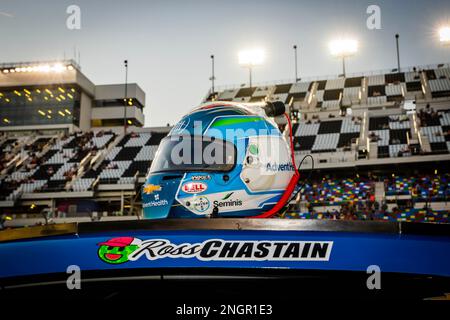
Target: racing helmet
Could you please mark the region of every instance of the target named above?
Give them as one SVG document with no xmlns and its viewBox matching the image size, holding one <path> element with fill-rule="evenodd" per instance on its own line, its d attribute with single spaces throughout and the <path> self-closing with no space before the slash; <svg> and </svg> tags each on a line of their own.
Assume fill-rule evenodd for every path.
<svg viewBox="0 0 450 320">
<path fill-rule="evenodd" d="M 268 217 L 285 204 L 297 182 L 298 175 L 289 145 L 275 123 L 266 116 L 254 111 L 246 105 L 227 102 L 210 102 L 195 109 L 181 119 L 160 143 L 142 189 L 142 198 L 144 218 L 151 219 L 174 218 L 237 217 Z M 284 104 L 269 103 L 264 113 L 274 116 L 284 112 Z"/>
</svg>

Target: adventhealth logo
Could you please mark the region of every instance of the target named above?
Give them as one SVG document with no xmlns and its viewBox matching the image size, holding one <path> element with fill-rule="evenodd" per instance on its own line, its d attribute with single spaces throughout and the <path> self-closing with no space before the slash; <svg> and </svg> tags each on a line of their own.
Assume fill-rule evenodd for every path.
<svg viewBox="0 0 450 320">
<path fill-rule="evenodd" d="M 295 171 L 295 170 L 294 166 L 290 163 L 279 164 L 275 163 L 267 163 L 266 168 L 267 171 L 275 172 L 286 171 Z"/>
<path fill-rule="evenodd" d="M 161 199 L 163 200 L 154 201 L 150 201 L 141 205 L 145 208 L 152 207 L 164 206 L 168 205 L 168 201 L 165 199 Z"/>
</svg>

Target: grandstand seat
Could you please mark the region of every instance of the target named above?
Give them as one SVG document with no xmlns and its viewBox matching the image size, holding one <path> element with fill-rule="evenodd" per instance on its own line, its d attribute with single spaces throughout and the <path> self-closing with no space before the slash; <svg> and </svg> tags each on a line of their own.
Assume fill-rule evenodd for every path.
<svg viewBox="0 0 450 320">
<path fill-rule="evenodd" d="M 316 137 L 312 150 L 316 152 L 327 152 L 334 151 L 336 150 L 339 139 L 339 133 L 331 133 L 327 134 L 320 134 Z"/>
<path fill-rule="evenodd" d="M 287 97 L 286 101 L 288 104 L 302 101 L 304 100 L 306 96 L 306 92 L 298 92 L 296 93 L 289 93 Z"/>
<path fill-rule="evenodd" d="M 331 90 L 325 90 L 324 92 L 323 99 L 324 101 L 335 100 L 339 100 L 343 92 L 343 89 L 333 89 Z"/>
<path fill-rule="evenodd" d="M 394 130 L 389 130 L 389 143 L 390 145 L 403 144 L 407 144 L 407 135 L 410 131 L 410 129 L 392 129 Z"/>
<path fill-rule="evenodd" d="M 247 102 L 253 103 L 257 102 L 261 102 L 265 101 L 265 98 L 267 97 L 261 97 L 255 96 L 257 97 L 251 97 L 249 101 Z"/>
<path fill-rule="evenodd" d="M 444 79 L 439 79 L 429 80 L 429 85 L 432 95 L 433 98 L 436 98 L 450 96 L 450 79 L 446 78 Z"/>
<path fill-rule="evenodd" d="M 389 128 L 389 117 L 371 117 L 369 121 L 369 130 L 372 131 L 377 130 L 381 130 Z"/>
<path fill-rule="evenodd" d="M 321 81 L 317 81 L 317 90 L 319 91 L 323 91 L 325 89 L 327 80 L 319 80 Z"/>
<path fill-rule="evenodd" d="M 239 90 L 240 89 L 233 89 L 229 90 L 225 90 L 219 93 L 218 98 L 218 100 L 226 101 L 230 101 L 234 99 Z"/>
<path fill-rule="evenodd" d="M 386 96 L 391 97 L 402 97 L 405 90 L 405 88 L 404 84 L 390 84 L 385 86 L 385 90 Z"/>
<path fill-rule="evenodd" d="M 357 122 L 355 122 L 352 118 L 346 117 L 342 120 L 342 124 L 340 132 L 343 133 L 357 133 L 359 134 L 361 130 L 361 125 Z"/>
<path fill-rule="evenodd" d="M 146 144 L 149 140 L 151 136 L 151 134 L 149 133 L 141 133 L 136 137 L 131 138 L 122 146 L 127 147 L 141 147 Z"/>
<path fill-rule="evenodd" d="M 43 192 L 54 192 L 65 191 L 66 185 L 78 172 L 80 161 L 84 159 L 91 151 L 95 149 L 99 150 L 105 148 L 114 138 L 115 134 L 111 132 L 104 133 L 94 136 L 93 133 L 85 133 L 77 132 L 67 136 L 57 139 L 51 148 L 45 153 L 40 161 L 41 164 L 30 170 L 21 169 L 15 176 L 22 178 L 23 183 L 16 188 L 12 194 L 13 197 L 21 193 L 25 193 L 38 191 Z M 45 143 L 50 140 L 46 138 L 36 142 L 39 143 Z"/>
<path fill-rule="evenodd" d="M 131 147 L 125 147 L 121 148 L 121 149 L 114 158 L 113 160 L 116 161 L 129 161 L 134 159 L 141 149 L 142 148 L 138 146 L 135 146 Z"/>
<path fill-rule="evenodd" d="M 294 150 L 297 151 L 310 151 L 312 148 L 313 147 L 316 136 L 314 135 L 312 136 L 298 136 L 294 137 L 293 141 L 294 145 Z"/>
<path fill-rule="evenodd" d="M 311 123 L 309 124 L 303 121 L 299 124 L 297 131 L 294 134 L 297 136 L 314 136 L 318 134 L 319 126 L 320 128 L 320 123 Z"/>
<path fill-rule="evenodd" d="M 325 121 L 321 122 L 319 127 L 318 134 L 336 133 L 340 133 L 341 131 L 342 124 L 342 120 L 338 120 L 334 121 Z"/>
<path fill-rule="evenodd" d="M 324 90 L 318 90 L 315 95 L 315 97 L 318 102 L 322 102 L 324 99 L 323 100 L 324 94 Z M 317 106 L 320 107 L 320 105 Z"/>
<path fill-rule="evenodd" d="M 378 85 L 374 86 L 369 86 L 368 89 L 368 96 L 370 97 L 374 97 L 385 96 L 386 94 L 386 86 L 382 85 Z"/>
<path fill-rule="evenodd" d="M 40 191 L 44 192 L 57 192 L 64 191 L 66 183 L 66 180 L 49 180 L 48 182 L 47 180 L 46 187 Z"/>
<path fill-rule="evenodd" d="M 377 141 L 378 149 L 378 157 L 381 158 L 403 156 L 408 156 L 412 155 L 407 144 L 407 137 L 410 132 L 411 125 L 408 117 L 404 115 L 393 115 L 386 117 L 371 117 L 369 120 L 369 130 L 371 133 L 369 137 L 372 141 Z M 377 138 L 374 140 L 374 136 Z"/>
<path fill-rule="evenodd" d="M 344 88 L 361 87 L 361 85 L 363 77 L 353 77 L 349 78 L 345 78 Z"/>
<path fill-rule="evenodd" d="M 272 101 L 280 101 L 284 103 L 288 102 L 287 101 L 288 95 L 290 94 L 286 93 L 281 93 L 283 94 L 275 94 L 270 96 L 269 100 Z"/>
<path fill-rule="evenodd" d="M 354 132 L 352 133 L 341 133 L 339 136 L 338 145 L 337 143 L 337 148 L 342 148 L 348 146 L 350 146 L 353 139 L 359 138 L 360 133 L 358 132 Z"/>
<path fill-rule="evenodd" d="M 341 77 L 336 79 L 327 80 L 324 90 L 326 91 L 334 90 L 343 91 L 338 89 L 343 89 L 345 84 L 345 78 Z"/>
<path fill-rule="evenodd" d="M 262 87 L 257 87 L 255 91 L 253 93 L 252 98 L 258 98 L 260 99 L 266 97 L 271 91 L 271 87 L 269 86 L 264 86 Z"/>
<path fill-rule="evenodd" d="M 402 72 L 399 72 L 395 73 L 385 74 L 385 83 L 387 84 L 396 83 L 405 82 L 405 74 Z"/>
<path fill-rule="evenodd" d="M 256 87 L 248 88 L 250 87 L 244 87 L 246 88 L 241 88 L 237 93 L 234 98 L 252 97 L 250 96 L 252 96 L 256 89 Z"/>
<path fill-rule="evenodd" d="M 435 80 L 437 78 L 436 75 L 435 71 L 432 69 L 429 69 L 422 71 L 425 72 L 426 75 L 428 80 L 430 81 L 431 80 Z"/>
<path fill-rule="evenodd" d="M 321 108 L 324 110 L 339 110 L 340 108 L 340 101 L 338 100 L 330 100 L 326 101 L 323 101 L 322 105 L 321 103 Z"/>
<path fill-rule="evenodd" d="M 97 149 L 101 149 L 108 145 L 114 139 L 115 135 L 115 134 L 110 133 L 112 134 L 103 134 L 103 135 L 99 137 L 95 136 L 92 139 L 92 140 Z"/>
<path fill-rule="evenodd" d="M 124 136 L 120 142 L 116 146 L 112 148 L 106 156 L 104 161 L 100 166 L 98 170 L 91 170 L 83 176 L 86 178 L 91 178 L 95 179 L 98 175 L 101 184 L 131 184 L 131 180 L 138 172 L 140 177 L 145 177 L 161 141 L 167 134 L 162 132 L 142 132 L 140 133 L 130 133 Z"/>
<path fill-rule="evenodd" d="M 142 176 L 146 174 L 151 164 L 151 161 L 145 160 L 140 161 L 136 160 L 131 163 L 131 164 L 124 172 L 121 177 L 134 177 L 137 172 L 139 172 L 139 175 Z"/>
<path fill-rule="evenodd" d="M 438 125 L 436 126 L 429 126 L 421 127 L 420 129 L 421 133 L 429 138 L 430 143 L 440 143 L 445 142 L 445 138 L 443 135 L 442 127 Z"/>
<path fill-rule="evenodd" d="M 372 105 L 379 106 L 387 103 L 387 97 L 385 96 L 377 96 L 375 97 L 368 97 L 367 102 L 368 100 L 368 104 L 372 106 Z"/>
<path fill-rule="evenodd" d="M 280 94 L 285 94 L 289 93 L 291 88 L 292 84 L 279 84 L 281 85 L 277 85 L 276 84 L 274 93 L 275 95 Z"/>
<path fill-rule="evenodd" d="M 408 145 L 406 144 L 392 144 L 394 145 L 389 145 L 389 157 L 393 158 L 399 156 L 404 156 L 409 155 L 407 149 L 408 151 Z"/>
<path fill-rule="evenodd" d="M 378 154 L 378 158 L 387 158 L 391 155 L 390 154 L 389 146 L 385 145 L 380 145 L 379 143 L 377 148 Z"/>
<path fill-rule="evenodd" d="M 312 83 L 313 82 L 299 82 L 292 84 L 291 89 L 290 87 L 289 93 L 305 93 L 306 95 L 306 92 L 310 91 L 310 90 Z"/>
<path fill-rule="evenodd" d="M 372 75 L 367 77 L 368 81 L 367 80 L 368 86 L 383 86 L 386 84 L 385 80 L 385 76 L 381 74 L 382 75 Z"/>
<path fill-rule="evenodd" d="M 353 104 L 359 103 L 361 86 L 355 87 L 357 86 L 353 87 L 347 87 L 343 89 L 343 99 L 344 101 L 349 100 L 350 103 Z"/>
<path fill-rule="evenodd" d="M 348 147 L 353 139 L 358 138 L 360 135 L 361 126 L 356 118 L 345 117 L 341 120 L 333 120 L 317 122 L 301 121 L 293 125 L 294 139 L 294 150 L 299 151 L 311 151 L 315 153 L 321 152 L 334 152 L 338 148 Z"/>
<path fill-rule="evenodd" d="M 73 191 L 77 192 L 81 192 L 89 190 L 92 184 L 95 180 L 95 178 L 87 178 L 86 177 L 76 180 L 72 186 Z"/>
<path fill-rule="evenodd" d="M 407 82 L 406 85 L 406 90 L 409 92 L 413 92 L 422 91 L 422 85 L 420 81 L 414 81 L 412 82 Z"/>
</svg>

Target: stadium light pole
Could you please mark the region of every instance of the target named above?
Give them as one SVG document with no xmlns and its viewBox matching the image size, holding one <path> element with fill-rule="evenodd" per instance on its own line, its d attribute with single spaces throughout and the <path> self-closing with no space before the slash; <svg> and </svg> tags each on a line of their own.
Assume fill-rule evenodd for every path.
<svg viewBox="0 0 450 320">
<path fill-rule="evenodd" d="M 295 82 L 298 82 L 298 58 L 297 45 L 294 45 L 293 47 L 294 51 L 295 67 Z"/>
<path fill-rule="evenodd" d="M 125 72 L 125 88 L 124 105 L 124 136 L 126 135 L 127 129 L 127 121 L 126 117 L 127 105 L 127 87 L 128 69 L 128 60 L 124 60 Z"/>
<path fill-rule="evenodd" d="M 397 60 L 397 67 L 398 73 L 402 72 L 400 70 L 400 61 L 399 44 L 399 34 L 395 34 L 396 44 Z"/>
<path fill-rule="evenodd" d="M 210 78 L 211 82 L 211 93 L 214 94 L 215 90 L 214 86 L 215 76 L 215 59 L 214 55 L 210 55 L 211 59 L 212 74 Z"/>
<path fill-rule="evenodd" d="M 239 63 L 241 66 L 249 69 L 249 86 L 251 89 L 252 85 L 252 68 L 254 67 L 262 64 L 264 60 L 264 51 L 260 49 L 253 49 L 251 50 L 246 50 L 239 52 L 238 56 L 239 60 Z"/>
<path fill-rule="evenodd" d="M 334 56 L 342 59 L 343 76 L 345 77 L 346 75 L 345 64 L 345 58 L 353 56 L 357 51 L 358 49 L 358 43 L 356 40 L 348 39 L 337 39 L 339 40 L 334 40 L 329 44 L 329 48 L 332 55 Z"/>
</svg>

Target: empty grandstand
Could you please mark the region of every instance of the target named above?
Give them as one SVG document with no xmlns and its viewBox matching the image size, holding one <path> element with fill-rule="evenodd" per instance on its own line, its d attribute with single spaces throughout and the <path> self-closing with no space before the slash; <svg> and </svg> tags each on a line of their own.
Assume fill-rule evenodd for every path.
<svg viewBox="0 0 450 320">
<path fill-rule="evenodd" d="M 127 84 L 125 100 L 125 84 L 94 85 L 82 72 L 74 60 L 14 63 L 0 64 L 0 208 L 2 216 L 14 217 L 16 221 L 33 217 L 89 217 L 116 214 L 136 214 L 135 199 L 160 140 L 167 132 L 167 128 L 147 130 L 143 129 L 144 120 L 145 94 L 137 84 Z M 128 130 L 124 134 L 124 121 Z"/>
<path fill-rule="evenodd" d="M 283 217 L 347 219 L 373 219 L 407 221 L 430 221 L 449 222 L 449 195 L 448 166 L 450 158 L 450 64 L 440 64 L 429 66 L 422 66 L 379 72 L 373 72 L 306 81 L 264 84 L 251 88 L 240 86 L 208 93 L 206 100 L 246 102 L 269 101 L 283 101 L 288 105 L 293 123 L 294 147 L 298 162 L 307 154 L 312 154 L 316 170 L 312 175 L 312 181 L 306 181 L 304 187 L 291 211 Z M 304 164 L 305 178 L 312 162 L 306 157 Z M 396 193 L 396 181 L 404 188 L 402 194 Z"/>
</svg>

